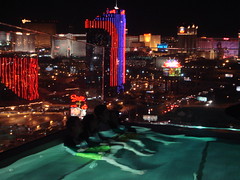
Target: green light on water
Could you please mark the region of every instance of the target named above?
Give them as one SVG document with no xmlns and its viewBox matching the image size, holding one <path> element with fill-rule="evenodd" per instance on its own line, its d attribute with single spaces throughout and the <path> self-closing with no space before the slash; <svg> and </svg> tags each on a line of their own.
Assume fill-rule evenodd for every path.
<svg viewBox="0 0 240 180">
<path fill-rule="evenodd" d="M 86 150 L 86 152 L 105 152 L 110 150 L 110 146 L 98 146 L 96 147 L 91 147 Z"/>
<path fill-rule="evenodd" d="M 70 148 L 66 147 L 65 146 L 66 151 L 73 155 L 73 156 L 77 156 L 81 157 L 86 158 L 97 160 L 102 160 L 103 155 L 98 153 L 101 152 L 105 152 L 109 151 L 111 147 L 109 146 L 107 146 L 103 145 L 105 146 L 101 146 L 91 147 L 89 148 L 83 152 L 77 152 Z"/>
<path fill-rule="evenodd" d="M 75 155 L 80 157 L 92 159 L 97 160 L 102 160 L 102 155 L 101 154 L 93 153 L 76 153 Z"/>
</svg>

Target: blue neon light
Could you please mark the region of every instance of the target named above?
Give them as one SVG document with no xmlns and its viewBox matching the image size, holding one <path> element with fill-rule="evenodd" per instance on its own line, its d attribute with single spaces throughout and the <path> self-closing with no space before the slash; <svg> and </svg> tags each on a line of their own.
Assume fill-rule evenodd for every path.
<svg viewBox="0 0 240 180">
<path fill-rule="evenodd" d="M 157 44 L 157 48 L 159 49 L 163 49 L 168 48 L 168 44 L 166 43 L 160 43 L 162 44 Z"/>
<path fill-rule="evenodd" d="M 125 10 L 115 10 L 114 13 L 108 13 L 103 15 L 103 17 L 99 17 L 95 18 L 96 20 L 105 21 L 109 21 L 109 20 L 114 24 L 117 31 L 118 37 L 118 47 L 115 48 L 119 49 L 117 51 L 117 59 L 118 63 L 117 68 L 118 73 L 117 74 L 117 91 L 119 92 L 123 90 L 124 90 L 125 68 L 125 35 L 126 23 L 126 19 Z M 109 12 L 113 12 L 111 11 L 106 11 Z"/>
</svg>

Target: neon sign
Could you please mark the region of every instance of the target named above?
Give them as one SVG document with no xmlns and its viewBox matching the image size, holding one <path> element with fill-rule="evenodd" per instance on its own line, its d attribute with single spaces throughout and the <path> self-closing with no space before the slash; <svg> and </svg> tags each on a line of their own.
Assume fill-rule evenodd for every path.
<svg viewBox="0 0 240 180">
<path fill-rule="evenodd" d="M 81 119 L 84 119 L 82 118 L 86 115 L 86 111 L 88 107 L 86 103 L 86 98 L 83 96 L 78 96 L 75 94 L 74 94 L 70 96 L 71 102 L 76 104 L 69 105 L 71 106 L 70 107 L 70 112 L 71 116 L 77 116 Z"/>
<path fill-rule="evenodd" d="M 160 43 L 162 44 L 157 44 L 157 48 L 162 49 L 168 48 L 168 44 L 166 43 Z"/>
<path fill-rule="evenodd" d="M 163 67 L 163 70 L 164 76 L 173 76 L 171 77 L 181 76 L 181 67 L 182 67 L 180 63 L 176 60 L 174 59 L 170 59 L 166 61 L 165 61 L 162 67 Z"/>
<path fill-rule="evenodd" d="M 157 44 L 157 47 L 159 51 L 163 52 L 167 52 L 168 51 L 167 47 L 168 49 L 168 44 L 166 43 L 160 43 L 162 44 Z"/>
<path fill-rule="evenodd" d="M 76 101 L 85 102 L 86 100 L 87 99 L 83 96 L 78 96 L 74 94 L 70 96 L 71 102 L 78 102 Z"/>
<path fill-rule="evenodd" d="M 78 96 L 74 94 L 70 96 L 71 102 L 74 102 L 72 103 L 76 102 L 77 103 L 69 106 L 71 107 L 80 107 L 82 109 L 87 109 L 88 107 L 86 104 L 86 98 L 83 96 Z"/>
</svg>

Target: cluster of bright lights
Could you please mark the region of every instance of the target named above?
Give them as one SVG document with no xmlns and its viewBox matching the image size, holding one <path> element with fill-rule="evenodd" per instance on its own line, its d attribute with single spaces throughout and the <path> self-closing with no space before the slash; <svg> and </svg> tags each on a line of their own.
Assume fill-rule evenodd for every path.
<svg viewBox="0 0 240 180">
<path fill-rule="evenodd" d="M 164 68 L 181 68 L 182 67 L 178 61 L 174 59 L 170 59 L 170 60 L 165 61 L 163 65 Z"/>
<path fill-rule="evenodd" d="M 70 112 L 71 116 L 77 116 L 81 119 L 83 119 L 83 118 L 86 114 L 87 109 L 88 107 L 86 103 L 86 98 L 83 96 L 78 96 L 74 94 L 70 96 L 71 102 L 75 104 L 70 105 Z"/>
</svg>

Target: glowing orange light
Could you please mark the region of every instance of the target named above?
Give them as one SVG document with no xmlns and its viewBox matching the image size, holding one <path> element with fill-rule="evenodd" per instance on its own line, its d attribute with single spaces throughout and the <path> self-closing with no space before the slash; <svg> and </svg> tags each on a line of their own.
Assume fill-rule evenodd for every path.
<svg viewBox="0 0 240 180">
<path fill-rule="evenodd" d="M 88 107 L 85 103 L 82 107 L 81 105 L 81 109 L 82 109 L 86 110 Z"/>
<path fill-rule="evenodd" d="M 78 106 L 75 104 L 74 105 L 70 105 L 70 107 L 74 108 Z"/>
<path fill-rule="evenodd" d="M 182 35 L 185 31 L 185 29 L 182 25 L 179 29 L 179 31 Z"/>
<path fill-rule="evenodd" d="M 112 9 L 114 10 L 110 10 L 109 13 L 111 14 L 115 14 L 116 12 L 116 10 Z"/>
<path fill-rule="evenodd" d="M 151 40 L 151 34 L 150 33 L 148 34 L 144 34 L 144 41 L 146 42 L 150 42 Z"/>
<path fill-rule="evenodd" d="M 125 10 L 122 10 L 121 13 L 121 15 L 125 15 Z"/>
</svg>

